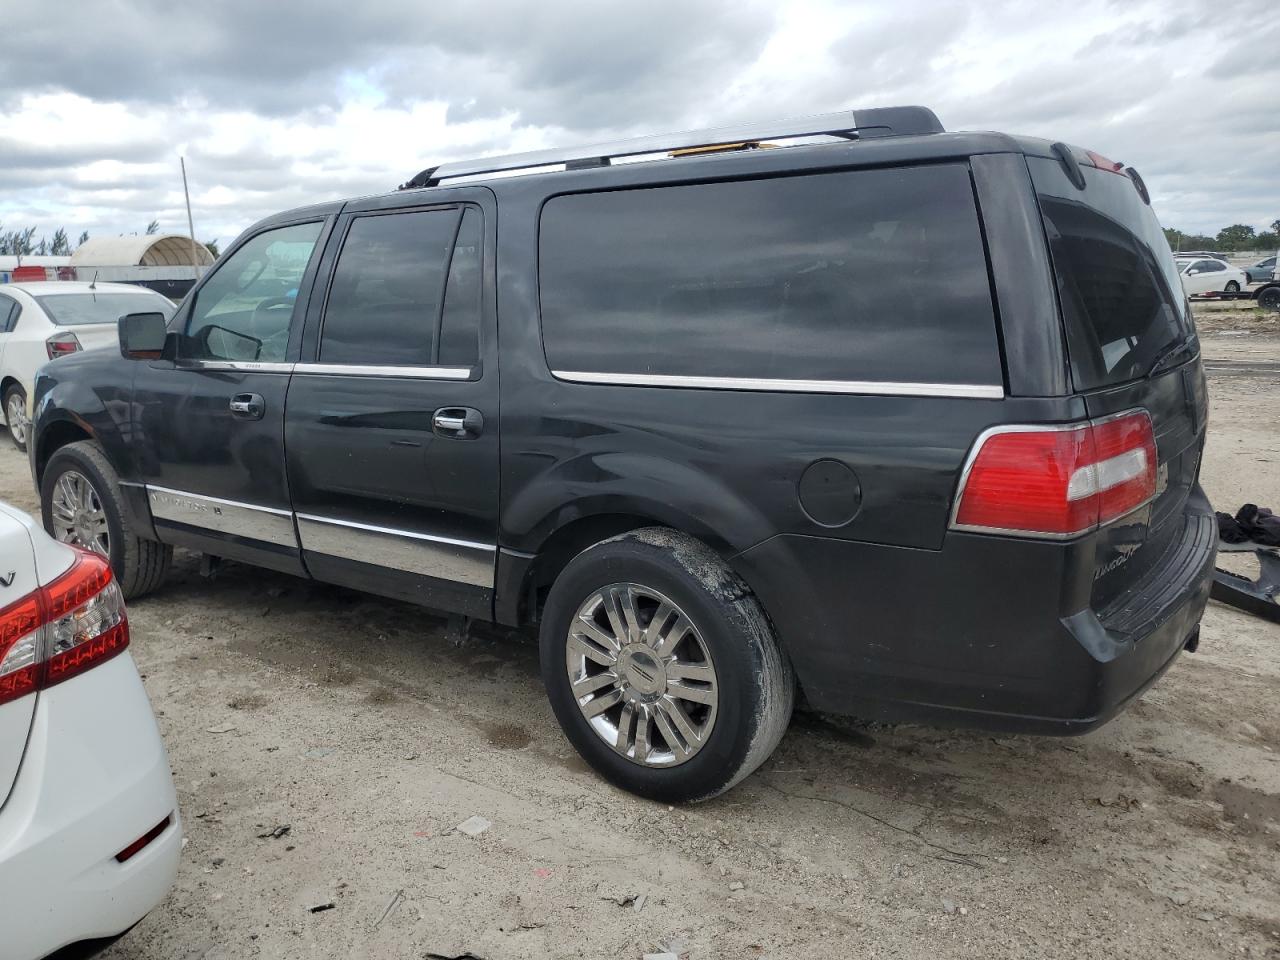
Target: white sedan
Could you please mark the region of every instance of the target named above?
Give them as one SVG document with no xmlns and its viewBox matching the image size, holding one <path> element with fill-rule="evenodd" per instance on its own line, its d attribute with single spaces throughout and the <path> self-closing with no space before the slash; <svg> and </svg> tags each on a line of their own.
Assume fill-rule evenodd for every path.
<svg viewBox="0 0 1280 960">
<path fill-rule="evenodd" d="M 1248 282 L 1245 272 L 1219 259 L 1207 258 L 1191 259 L 1185 258 L 1177 260 L 1184 292 L 1189 296 L 1223 292 L 1236 293 L 1244 289 Z"/>
<path fill-rule="evenodd" d="M 0 955 L 7 960 L 36 960 L 65 946 L 121 936 L 164 898 L 175 880 L 181 848 L 181 825 L 167 755 L 140 677 L 128 650 L 129 628 L 122 596 L 105 558 L 53 540 L 26 514 L 0 502 L 0 915 L 5 921 Z"/>
<path fill-rule="evenodd" d="M 173 303 L 160 294 L 136 285 L 61 281 L 4 284 L 0 289 L 0 406 L 11 437 L 20 450 L 25 448 L 34 374 L 39 367 L 56 358 L 83 349 L 114 345 L 118 344 L 117 321 L 121 315 L 136 312 L 163 312 L 167 318 L 173 310 Z"/>
</svg>

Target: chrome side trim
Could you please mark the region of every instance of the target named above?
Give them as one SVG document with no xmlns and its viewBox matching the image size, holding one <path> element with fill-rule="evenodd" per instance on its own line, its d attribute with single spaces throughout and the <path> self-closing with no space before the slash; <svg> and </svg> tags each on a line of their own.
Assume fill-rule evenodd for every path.
<svg viewBox="0 0 1280 960">
<path fill-rule="evenodd" d="M 634 386 L 661 386 L 725 390 L 901 396 L 991 399 L 1004 399 L 1004 390 L 1002 385 L 921 383 L 909 382 L 781 379 L 617 373 L 552 370 L 552 374 L 559 380 L 583 383 Z"/>
<path fill-rule="evenodd" d="M 316 363 L 307 362 L 293 364 L 293 372 L 297 374 L 357 377 L 376 377 L 451 380 L 469 380 L 473 375 L 474 369 L 463 367 L 378 365 L 355 365 Z"/>
<path fill-rule="evenodd" d="M 372 525 L 328 517 L 299 513 L 296 517 L 302 550 L 394 569 L 413 574 L 489 588 L 494 586 L 496 545 Z"/>
<path fill-rule="evenodd" d="M 153 518 L 179 523 L 239 537 L 295 548 L 299 547 L 291 511 L 190 493 L 159 486 L 145 485 Z"/>
<path fill-rule="evenodd" d="M 273 373 L 283 373 L 287 374 L 293 371 L 295 364 L 283 362 L 227 361 L 190 360 L 177 362 L 178 369 L 218 371 Z"/>
</svg>

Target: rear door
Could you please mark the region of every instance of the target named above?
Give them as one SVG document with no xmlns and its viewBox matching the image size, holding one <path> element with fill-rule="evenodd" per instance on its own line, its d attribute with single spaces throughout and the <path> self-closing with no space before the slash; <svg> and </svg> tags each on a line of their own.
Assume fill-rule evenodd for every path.
<svg viewBox="0 0 1280 960">
<path fill-rule="evenodd" d="M 1153 211 L 1144 202 L 1129 177 L 1082 165 L 1087 187 L 1081 192 L 1071 184 L 1057 161 L 1032 157 L 1028 159 L 1039 198 L 1057 278 L 1075 393 L 1083 395 L 1089 415 L 1098 418 L 1141 408 L 1150 413 L 1158 447 L 1157 494 L 1154 502 L 1105 529 L 1099 539 L 1094 588 L 1095 608 L 1106 604 L 1158 561 L 1183 528 L 1183 507 L 1197 483 L 1207 415 L 1207 390 L 1193 321 L 1170 250 Z"/>
<path fill-rule="evenodd" d="M 132 446 L 139 456 L 140 481 L 145 484 L 157 535 L 164 541 L 208 553 L 295 573 L 302 573 L 285 474 L 284 433 L 285 396 L 301 333 L 301 320 L 324 233 L 332 221 L 316 218 L 266 228 L 248 237 L 226 255 L 187 300 L 170 327 L 181 332 L 177 359 L 135 364 L 133 427 L 141 436 Z"/>
<path fill-rule="evenodd" d="M 498 505 L 498 372 L 493 277 L 493 229 L 496 222 L 492 194 L 481 187 L 432 192 L 434 203 L 406 205 L 404 194 L 349 204 L 336 229 L 322 268 L 328 287 L 312 301 L 301 358 L 289 389 L 285 428 L 289 485 L 306 567 L 317 578 L 480 617 L 491 617 Z"/>
</svg>

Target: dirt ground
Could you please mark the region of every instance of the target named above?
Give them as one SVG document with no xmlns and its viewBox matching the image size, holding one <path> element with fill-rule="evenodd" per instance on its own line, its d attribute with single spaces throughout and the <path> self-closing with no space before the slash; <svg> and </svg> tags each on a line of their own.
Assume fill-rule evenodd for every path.
<svg viewBox="0 0 1280 960">
<path fill-rule="evenodd" d="M 632 798 L 591 775 L 559 732 L 539 685 L 535 646 L 519 636 L 490 630 L 457 644 L 429 611 L 231 564 L 211 584 L 198 576 L 196 558 L 183 554 L 166 589 L 131 606 L 133 649 L 170 750 L 188 841 L 173 894 L 104 957 L 114 960 L 230 960 L 234 958 L 639 957 L 664 947 L 693 958 L 1082 958 L 1280 956 L 1280 628 L 1211 602 L 1199 654 L 1185 656 L 1139 703 L 1110 725 L 1082 739 L 1058 740 L 855 724 L 799 715 L 772 760 L 739 787 L 711 803 L 675 809 Z M 1246 500 L 1280 508 L 1280 375 L 1214 375 L 1204 482 L 1217 507 L 1233 510 Z M 1206 357 L 1280 359 L 1280 325 L 1239 310 L 1201 318 Z M 37 509 L 23 456 L 0 449 L 0 498 Z M 453 829 L 474 814 L 493 823 L 476 838 Z"/>
</svg>

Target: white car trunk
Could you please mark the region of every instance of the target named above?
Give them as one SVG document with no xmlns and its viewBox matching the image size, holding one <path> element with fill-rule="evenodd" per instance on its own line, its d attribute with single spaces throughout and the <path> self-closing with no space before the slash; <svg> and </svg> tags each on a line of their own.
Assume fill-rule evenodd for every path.
<svg viewBox="0 0 1280 960">
<path fill-rule="evenodd" d="M 0 503 L 0 610 L 7 608 L 57 577 L 70 566 L 74 555 L 70 549 L 48 537 L 28 515 Z M 0 807 L 7 798 L 17 775 L 26 746 L 38 694 L 34 693 L 0 705 Z"/>
<path fill-rule="evenodd" d="M 118 326 L 114 323 L 94 323 L 66 326 L 60 325 L 55 328 L 56 333 L 70 332 L 74 334 L 84 350 L 95 349 L 105 347 L 118 348 Z"/>
</svg>

